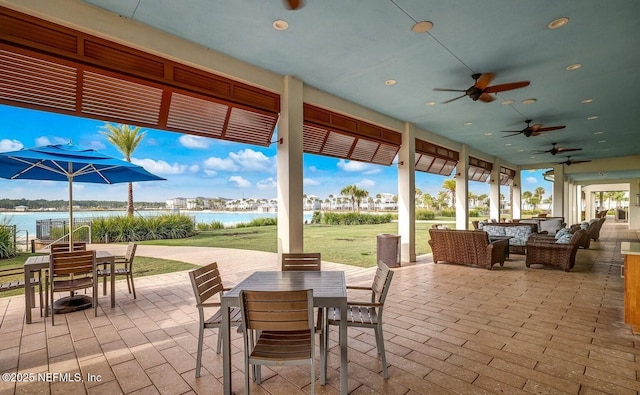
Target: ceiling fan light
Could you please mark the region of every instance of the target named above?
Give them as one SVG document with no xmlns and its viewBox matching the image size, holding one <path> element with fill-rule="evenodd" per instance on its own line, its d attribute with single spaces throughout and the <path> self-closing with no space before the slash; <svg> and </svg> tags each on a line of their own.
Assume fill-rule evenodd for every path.
<svg viewBox="0 0 640 395">
<path fill-rule="evenodd" d="M 506 105 L 510 105 L 514 103 L 514 100 L 509 99 L 507 100 L 502 101 L 502 103 L 500 104 Z"/>
<path fill-rule="evenodd" d="M 586 118 L 589 120 L 593 120 L 598 119 L 598 116 L 590 116 Z"/>
<path fill-rule="evenodd" d="M 533 98 L 528 98 L 530 99 L 526 99 L 521 103 L 526 104 L 532 104 L 537 102 L 537 99 Z"/>
<path fill-rule="evenodd" d="M 277 30 L 282 31 L 288 29 L 289 25 L 288 22 L 287 22 L 283 20 L 275 20 L 272 24 L 273 27 Z"/>
<path fill-rule="evenodd" d="M 594 132 L 594 135 L 600 135 L 604 133 L 603 131 L 598 131 Z"/>
<path fill-rule="evenodd" d="M 385 85 L 390 86 L 396 85 L 397 81 L 393 79 L 390 79 L 385 81 Z"/>
<path fill-rule="evenodd" d="M 567 71 L 571 71 L 576 70 L 582 67 L 582 64 L 578 63 L 576 63 L 574 64 L 568 65 L 566 68 Z"/>
<path fill-rule="evenodd" d="M 585 99 L 581 100 L 581 103 L 584 104 L 588 104 L 593 102 L 593 99 L 588 98 L 590 99 Z"/>
<path fill-rule="evenodd" d="M 433 23 L 430 21 L 422 21 L 415 23 L 412 27 L 412 31 L 416 33 L 425 33 L 430 31 L 433 27 Z"/>
<path fill-rule="evenodd" d="M 561 17 L 552 21 L 548 24 L 548 28 L 554 30 L 552 29 L 557 29 L 564 26 L 569 23 L 569 18 L 565 17 Z"/>
<path fill-rule="evenodd" d="M 437 103 L 434 101 L 429 101 L 424 104 L 427 106 L 433 106 Z"/>
<path fill-rule="evenodd" d="M 465 126 L 469 126 L 472 125 L 472 122 L 467 122 L 469 121 L 465 122 L 464 123 L 463 125 Z"/>
</svg>

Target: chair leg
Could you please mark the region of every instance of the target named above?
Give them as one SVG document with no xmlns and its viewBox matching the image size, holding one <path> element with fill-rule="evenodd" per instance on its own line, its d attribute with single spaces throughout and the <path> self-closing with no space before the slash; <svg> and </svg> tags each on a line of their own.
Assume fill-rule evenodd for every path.
<svg viewBox="0 0 640 395">
<path fill-rule="evenodd" d="M 38 284 L 39 300 L 40 316 L 43 317 L 43 303 L 42 284 L 42 275 L 41 277 L 40 275 Z"/>
<path fill-rule="evenodd" d="M 130 277 L 131 285 L 131 290 L 133 291 L 133 295 L 134 299 L 137 299 L 136 294 L 133 277 L 133 273 L 131 271 L 127 276 L 128 280 Z"/>
<path fill-rule="evenodd" d="M 218 328 L 217 344 L 216 353 L 219 354 L 220 354 L 221 348 L 222 339 L 221 332 L 221 327 Z"/>
<path fill-rule="evenodd" d="M 378 353 L 381 357 L 381 360 L 383 372 L 383 378 L 388 380 L 388 376 L 386 358 L 384 346 L 384 342 L 382 328 L 381 324 L 383 323 L 379 322 L 375 330 Z"/>
<path fill-rule="evenodd" d="M 250 351 L 249 346 L 249 342 L 247 338 L 248 334 L 245 334 L 245 339 L 244 344 L 245 342 L 244 353 L 244 357 L 245 379 L 245 393 L 248 395 L 250 394 L 250 373 L 249 368 L 250 370 L 249 357 Z M 255 369 L 255 365 L 253 365 L 254 367 Z"/>
<path fill-rule="evenodd" d="M 98 309 L 98 287 L 97 278 L 94 277 L 94 281 L 92 289 L 93 293 L 93 294 L 94 316 L 97 317 Z"/>
<path fill-rule="evenodd" d="M 104 275 L 102 276 L 103 280 L 103 296 L 106 296 L 107 292 L 106 294 L 107 278 L 107 276 Z"/>
<path fill-rule="evenodd" d="M 197 356 L 196 367 L 195 378 L 199 378 L 201 374 L 201 362 L 202 356 L 204 327 L 201 323 L 199 329 L 198 345 Z M 219 352 L 219 347 L 220 343 L 218 341 L 218 354 Z M 219 335 L 219 339 L 220 341 L 220 337 Z"/>
</svg>

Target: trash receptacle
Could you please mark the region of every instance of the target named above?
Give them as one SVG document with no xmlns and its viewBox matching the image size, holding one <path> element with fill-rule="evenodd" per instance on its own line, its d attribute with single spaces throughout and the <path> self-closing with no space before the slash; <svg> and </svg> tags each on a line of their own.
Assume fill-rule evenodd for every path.
<svg viewBox="0 0 640 395">
<path fill-rule="evenodd" d="M 391 234 L 379 234 L 377 237 L 377 262 L 381 261 L 389 267 L 399 267 L 401 262 L 400 243 L 400 236 Z"/>
</svg>

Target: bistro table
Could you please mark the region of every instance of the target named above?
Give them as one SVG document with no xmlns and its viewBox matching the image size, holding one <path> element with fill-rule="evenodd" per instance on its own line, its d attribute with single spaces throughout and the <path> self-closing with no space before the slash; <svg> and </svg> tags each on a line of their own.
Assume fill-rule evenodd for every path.
<svg viewBox="0 0 640 395">
<path fill-rule="evenodd" d="M 221 297 L 223 348 L 223 378 L 224 394 L 232 395 L 230 335 L 229 312 L 231 307 L 240 307 L 239 296 L 241 290 L 276 291 L 282 291 L 312 289 L 314 306 L 319 308 L 336 307 L 340 309 L 341 317 L 339 329 L 339 337 L 341 361 L 340 376 L 340 394 L 346 395 L 348 390 L 347 373 L 347 296 L 345 276 L 343 271 L 259 271 L 252 274 L 231 290 L 227 292 Z M 321 367 L 321 376 L 320 381 L 323 386 L 326 382 L 326 365 Z"/>
<path fill-rule="evenodd" d="M 35 273 L 49 268 L 50 259 L 50 255 L 41 255 L 37 256 L 32 256 L 27 259 L 24 265 L 25 284 L 29 284 Z M 96 253 L 96 266 L 108 264 L 110 265 L 111 278 L 111 286 L 110 290 L 111 294 L 111 307 L 115 308 L 115 256 L 109 252 L 97 250 Z M 32 322 L 31 310 L 35 300 L 33 287 L 29 286 L 25 286 L 25 299 L 26 323 L 29 324 Z M 96 283 L 94 286 L 98 286 Z"/>
</svg>

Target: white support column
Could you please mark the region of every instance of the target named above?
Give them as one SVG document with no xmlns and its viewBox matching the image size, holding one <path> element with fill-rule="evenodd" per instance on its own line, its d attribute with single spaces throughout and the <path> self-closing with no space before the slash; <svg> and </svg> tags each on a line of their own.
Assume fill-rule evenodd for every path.
<svg viewBox="0 0 640 395">
<path fill-rule="evenodd" d="M 402 144 L 398 154 L 398 230 L 401 237 L 401 257 L 403 261 L 416 262 L 415 235 L 415 125 L 406 122 L 402 140 Z"/>
<path fill-rule="evenodd" d="M 489 195 L 490 201 L 490 213 L 489 218 L 496 219 L 499 223 L 500 219 L 500 182 L 499 184 L 500 176 L 500 164 L 498 160 L 494 160 L 493 164 L 493 168 L 491 172 L 489 185 L 490 187 L 490 191 Z"/>
<path fill-rule="evenodd" d="M 278 238 L 278 254 L 290 252 L 303 252 L 303 140 L 302 136 L 303 122 L 303 83 L 291 76 L 284 76 L 284 89 L 281 99 L 281 111 L 278 126 L 277 160 L 278 218 L 277 234 Z"/>
<path fill-rule="evenodd" d="M 468 216 L 468 164 L 469 160 L 466 145 L 463 145 L 460 151 L 460 156 L 458 164 L 456 168 L 456 200 L 455 204 L 456 216 L 456 229 L 460 229 L 463 230 L 468 228 L 469 217 Z"/>
<path fill-rule="evenodd" d="M 512 219 L 521 219 L 521 171 L 518 169 L 514 178 L 512 188 L 512 199 L 511 203 L 512 213 Z"/>
<path fill-rule="evenodd" d="M 576 196 L 575 209 L 571 220 L 565 220 L 568 225 L 579 223 L 581 222 L 581 214 L 584 203 L 582 196 L 583 194 L 581 185 L 576 185 Z"/>
<path fill-rule="evenodd" d="M 564 165 L 554 165 L 553 168 L 554 179 L 553 188 L 553 199 L 552 216 L 564 216 L 565 198 Z"/>
</svg>

